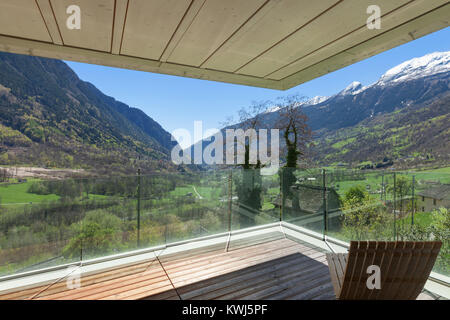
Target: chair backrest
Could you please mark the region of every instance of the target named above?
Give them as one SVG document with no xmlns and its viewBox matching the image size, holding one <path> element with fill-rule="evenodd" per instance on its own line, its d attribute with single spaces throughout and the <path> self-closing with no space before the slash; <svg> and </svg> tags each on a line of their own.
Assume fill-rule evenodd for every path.
<svg viewBox="0 0 450 320">
<path fill-rule="evenodd" d="M 434 265 L 436 259 L 442 244 L 440 241 L 400 241 L 396 242 L 380 241 L 351 241 L 350 247 L 339 299 L 371 299 L 394 300 L 392 299 L 409 300 L 416 299 L 422 290 Z M 369 289 L 367 285 L 368 278 L 374 274 L 372 270 L 368 273 L 368 266 L 374 265 L 379 267 L 381 283 L 380 289 L 375 288 Z"/>
</svg>

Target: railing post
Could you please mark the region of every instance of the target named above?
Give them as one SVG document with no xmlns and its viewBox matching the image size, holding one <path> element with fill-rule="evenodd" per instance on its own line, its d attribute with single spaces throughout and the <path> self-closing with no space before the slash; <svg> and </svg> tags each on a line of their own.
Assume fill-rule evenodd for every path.
<svg viewBox="0 0 450 320">
<path fill-rule="evenodd" d="M 326 177 L 326 170 L 324 169 L 322 169 L 323 185 L 323 224 L 324 222 L 323 231 L 323 239 L 326 240 L 327 233 L 328 229 L 327 212 L 327 196 Z"/>
<path fill-rule="evenodd" d="M 229 232 L 225 248 L 225 252 L 228 252 L 231 235 L 232 212 L 232 169 L 230 169 L 228 177 L 228 224 L 228 232 Z"/>
<path fill-rule="evenodd" d="M 138 175 L 137 192 L 137 246 L 139 249 L 140 245 L 140 218 L 141 194 L 141 171 L 139 167 L 138 171 Z"/>
<path fill-rule="evenodd" d="M 394 171 L 393 177 L 394 181 L 393 194 L 393 199 L 394 217 L 394 240 L 398 241 L 397 240 L 397 236 L 396 215 L 396 190 L 396 174 Z"/>
<path fill-rule="evenodd" d="M 284 201 L 285 201 L 284 197 L 283 186 L 284 168 L 280 168 L 280 198 L 279 215 L 279 221 L 281 222 L 283 219 Z"/>
<path fill-rule="evenodd" d="M 232 170 L 231 168 L 229 172 L 228 183 L 228 189 L 229 199 L 228 216 L 228 231 L 231 232 L 232 214 Z"/>
<path fill-rule="evenodd" d="M 80 237 L 80 261 L 82 264 L 83 258 L 83 237 Z M 83 220 L 81 220 L 81 232 L 83 235 L 83 229 L 84 227 Z"/>
<path fill-rule="evenodd" d="M 412 218 L 411 222 L 413 226 L 414 225 L 414 221 L 415 207 L 415 175 L 413 175 L 412 180 Z"/>
</svg>

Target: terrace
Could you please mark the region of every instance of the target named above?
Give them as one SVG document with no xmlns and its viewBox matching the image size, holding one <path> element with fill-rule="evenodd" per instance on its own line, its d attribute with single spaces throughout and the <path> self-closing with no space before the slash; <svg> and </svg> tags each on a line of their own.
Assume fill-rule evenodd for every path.
<svg viewBox="0 0 450 320">
<path fill-rule="evenodd" d="M 201 299 L 229 298 L 280 299 L 334 299 L 324 255 L 325 251 L 346 252 L 349 240 L 414 238 L 415 234 L 409 226 L 429 220 L 429 216 L 415 216 L 415 191 L 424 187 L 417 173 L 414 188 L 396 192 L 396 174 L 340 172 L 325 176 L 316 172 L 295 172 L 297 178 L 310 184 L 297 186 L 298 195 L 309 194 L 314 201 L 300 211 L 294 199 L 286 199 L 278 175 L 261 177 L 261 207 L 250 208 L 235 185 L 242 180 L 241 173 L 221 172 L 193 175 L 167 175 L 102 179 L 33 182 L 37 201 L 33 203 L 10 203 L 2 207 L 0 227 L 0 299 L 49 299 L 53 298 L 128 299 L 158 298 Z M 382 28 L 367 28 L 367 9 L 374 1 L 351 0 L 337 1 L 216 1 L 186 0 L 168 1 L 78 0 L 82 20 L 80 29 L 66 28 L 68 1 L 40 0 L 35 1 L 1 0 L 0 5 L 0 51 L 32 55 L 208 80 L 285 90 L 448 26 L 450 5 L 447 0 L 413 0 L 383 1 Z M 424 288 L 429 292 L 420 298 L 450 298 L 448 263 L 448 236 L 444 251 Z M 331 191 L 342 195 L 350 186 L 360 184 L 368 188 L 371 201 L 360 207 L 342 208 L 329 200 Z M 378 224 L 350 225 L 345 218 L 353 213 L 360 214 L 369 211 L 384 218 Z M 428 173 L 450 183 L 447 175 Z M 409 181 L 413 174 L 401 173 Z M 80 275 L 80 289 L 74 275 Z M 435 230 L 432 236 L 443 236 Z"/>
<path fill-rule="evenodd" d="M 12 248 L 15 258 L 4 249 L 0 254 L 3 259 L 10 259 L 10 266 L 17 266 L 0 278 L 0 299 L 235 299 L 336 299 L 325 257 L 326 252 L 346 252 L 348 248 L 348 234 L 342 220 L 349 210 L 329 207 L 330 201 L 321 212 L 295 211 L 289 206 L 269 207 L 270 202 L 281 194 L 278 175 L 261 177 L 263 209 L 257 212 L 240 203 L 236 187 L 242 177 L 242 171 L 230 170 L 191 175 L 166 175 L 163 180 L 174 181 L 173 191 L 163 192 L 161 199 L 144 197 L 150 190 L 155 191 L 152 181 L 159 181 L 160 176 L 125 177 L 135 191 L 136 183 L 140 183 L 141 195 L 139 199 L 110 196 L 99 200 L 106 212 L 115 212 L 116 205 L 126 208 L 133 207 L 133 216 L 122 218 L 118 232 L 107 235 L 85 235 L 81 242 L 75 241 L 82 233 L 51 243 L 40 243 L 30 249 L 25 246 Z M 325 188 L 321 188 L 320 172 L 295 170 L 303 190 L 306 176 L 312 177 L 310 188 L 303 193 L 314 199 L 345 183 L 369 185 L 373 188 L 383 181 L 385 189 L 396 180 L 393 173 L 370 172 L 363 177 L 355 177 L 353 172 L 348 172 L 346 177 L 335 181 L 337 174 L 327 173 Z M 402 199 L 390 200 L 394 195 L 387 192 L 385 196 L 395 220 L 386 220 L 379 230 L 371 231 L 360 227 L 359 239 L 407 239 L 405 232 L 409 232 L 410 217 L 391 207 L 412 202 L 416 195 L 407 195 Z M 419 299 L 449 299 L 449 284 L 443 252 Z M 117 181 L 103 179 L 92 181 L 75 179 L 71 183 L 91 189 L 91 196 L 95 198 L 94 190 L 105 184 L 115 185 Z M 175 208 L 186 209 L 194 206 L 198 215 L 179 221 L 172 220 Z M 371 204 L 361 209 L 370 212 L 380 208 L 379 194 L 374 191 Z M 434 174 L 425 172 L 406 175 L 419 182 Z M 64 182 L 48 181 L 54 190 Z M 193 196 L 189 191 L 194 187 L 201 196 Z M 100 229 L 107 229 L 110 222 L 106 219 Z M 49 259 L 42 259 L 44 251 L 53 256 Z M 85 215 L 83 230 L 90 228 Z M 16 260 L 26 252 L 21 262 Z M 397 224 L 397 235 L 393 230 Z M 416 190 L 424 187 L 417 185 Z M 80 253 L 73 256 L 70 252 Z"/>
</svg>

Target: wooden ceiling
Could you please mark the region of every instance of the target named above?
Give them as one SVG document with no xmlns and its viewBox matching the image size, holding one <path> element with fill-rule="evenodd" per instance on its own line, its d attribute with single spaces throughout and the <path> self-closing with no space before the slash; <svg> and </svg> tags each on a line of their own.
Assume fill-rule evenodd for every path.
<svg viewBox="0 0 450 320">
<path fill-rule="evenodd" d="M 444 0 L 194 0 L 0 0 L 0 51 L 48 57 L 195 78 L 283 90 L 290 88 L 448 26 L 450 18 L 450 3 Z M 66 11 L 69 5 L 78 5 L 81 10 L 81 29 L 70 30 L 65 24 L 70 15 Z M 366 23 L 368 18 L 367 7 L 375 4 L 381 8 L 381 29 L 368 29 Z"/>
</svg>

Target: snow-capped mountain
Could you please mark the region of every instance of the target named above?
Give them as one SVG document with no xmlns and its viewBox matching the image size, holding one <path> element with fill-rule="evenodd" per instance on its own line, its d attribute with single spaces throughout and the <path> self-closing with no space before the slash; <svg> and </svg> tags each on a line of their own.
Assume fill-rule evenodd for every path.
<svg viewBox="0 0 450 320">
<path fill-rule="evenodd" d="M 440 74 L 446 74 L 450 72 L 450 51 L 446 52 L 437 52 L 425 55 L 425 56 L 409 60 L 389 70 L 381 76 L 378 81 L 368 86 L 363 86 L 359 81 L 353 81 L 344 89 L 338 93 L 329 97 L 323 96 L 316 96 L 298 105 L 308 109 L 313 109 L 307 107 L 320 107 L 335 104 L 337 101 L 346 97 L 352 97 L 354 98 L 370 89 L 375 90 L 385 86 L 391 86 Z M 280 107 L 271 107 L 265 113 L 273 113 L 279 111 Z M 377 106 L 383 101 L 377 100 L 373 104 Z M 375 115 L 373 110 L 370 115 L 372 117 Z M 411 99 L 405 99 L 406 102 Z"/>
<path fill-rule="evenodd" d="M 363 87 L 361 83 L 357 81 L 354 81 L 338 94 L 342 95 L 357 94 Z"/>
<path fill-rule="evenodd" d="M 404 123 L 416 127 L 418 132 L 414 139 L 403 139 L 409 143 L 408 150 L 414 151 L 416 147 L 420 150 L 428 146 L 434 150 L 440 150 L 436 141 L 442 138 L 448 128 L 440 123 L 435 127 L 429 123 L 427 119 L 444 116 L 450 100 L 450 52 L 438 52 L 407 61 L 389 70 L 376 82 L 365 87 L 359 82 L 355 81 L 338 93 L 329 97 L 317 96 L 306 101 L 298 103 L 308 118 L 308 124 L 314 133 L 315 139 L 325 141 L 318 154 L 318 159 L 323 159 L 324 155 L 330 155 L 331 159 L 350 161 L 364 159 L 367 155 L 383 157 L 389 150 L 390 144 L 384 140 L 388 136 L 374 137 L 369 141 L 371 135 L 362 130 L 362 136 L 354 141 L 365 141 L 361 146 L 338 159 L 337 154 L 341 154 L 326 141 L 338 141 L 337 137 L 344 134 L 341 138 L 345 140 L 345 133 L 359 126 L 370 128 L 378 128 L 386 126 L 403 128 L 407 134 Z M 266 111 L 261 119 L 261 128 L 273 128 L 280 118 L 280 111 L 278 106 L 273 106 Z M 427 133 L 421 137 L 420 133 L 424 125 Z M 403 119 L 403 124 L 391 119 Z M 360 154 L 358 150 L 364 149 L 364 155 Z M 240 124 L 234 124 L 232 128 L 238 128 Z M 429 137 L 437 137 L 432 142 Z"/>
<path fill-rule="evenodd" d="M 316 96 L 304 102 L 298 103 L 298 106 L 307 107 L 314 106 L 323 102 L 330 98 L 329 97 L 321 96 Z M 276 112 L 280 110 L 280 107 L 278 106 L 271 106 L 273 107 L 269 107 L 265 112 L 266 113 L 271 113 Z"/>
<path fill-rule="evenodd" d="M 330 97 L 322 96 L 316 96 L 308 100 L 308 101 L 304 104 L 309 106 L 313 105 L 316 105 L 321 103 L 327 100 Z"/>
<path fill-rule="evenodd" d="M 329 97 L 318 96 L 300 104 L 308 117 L 310 127 L 315 131 L 323 129 L 334 130 L 354 125 L 365 119 L 373 118 L 380 114 L 389 113 L 402 108 L 417 105 L 436 99 L 443 95 L 450 93 L 450 52 L 435 52 L 422 57 L 409 60 L 389 70 L 376 82 L 364 87 L 360 82 L 354 81 L 338 93 Z M 279 109 L 274 107 L 266 115 L 268 124 L 274 123 L 278 117 Z"/>
<path fill-rule="evenodd" d="M 441 73 L 450 72 L 450 51 L 448 52 L 437 52 L 429 54 L 419 58 L 415 58 L 405 62 L 387 71 L 380 79 L 377 84 L 382 85 L 403 81 L 407 81 Z"/>
<path fill-rule="evenodd" d="M 357 124 L 364 119 L 371 118 L 379 114 L 388 113 L 408 106 L 421 105 L 425 102 L 437 99 L 442 95 L 450 94 L 450 51 L 448 52 L 437 52 L 409 60 L 389 70 L 376 82 L 368 86 L 363 87 L 361 83 L 355 81 L 339 93 L 320 103 L 314 108 L 304 109 L 310 120 L 310 125 L 315 131 L 323 128 L 336 129 Z"/>
</svg>

